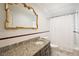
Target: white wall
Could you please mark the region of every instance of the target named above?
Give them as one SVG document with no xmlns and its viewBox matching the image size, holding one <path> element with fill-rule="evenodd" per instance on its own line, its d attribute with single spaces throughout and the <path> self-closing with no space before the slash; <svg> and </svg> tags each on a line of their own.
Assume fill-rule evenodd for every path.
<svg viewBox="0 0 79 59">
<path fill-rule="evenodd" d="M 38 3 L 36 4 L 32 3 L 33 6 L 41 11 L 42 11 L 42 12 L 45 16 L 46 17 L 54 17 L 60 15 L 67 14 L 75 12 L 75 10 L 79 10 L 79 3 Z"/>
<path fill-rule="evenodd" d="M 71 49 L 74 47 L 74 32 L 73 34 L 74 26 L 74 22 L 73 24 L 74 19 L 74 15 L 68 15 L 64 16 L 53 18 L 50 20 L 50 39 L 53 45 L 54 44 L 55 44 L 64 48 Z"/>
<path fill-rule="evenodd" d="M 4 27 L 6 17 L 5 10 L 5 5 L 0 3 L 0 38 L 8 37 L 18 35 L 22 34 L 20 35 L 25 34 L 38 32 L 45 31 L 49 30 L 48 29 L 48 20 L 45 19 L 43 15 L 39 12 L 37 12 L 38 16 L 38 30 L 29 29 L 25 29 L 11 30 L 6 30 Z M 19 41 L 26 40 L 33 37 L 38 36 L 48 36 L 47 33 L 42 34 L 29 36 L 28 37 L 19 39 L 20 38 L 16 38 L 5 40 L 0 40 L 0 47 L 11 44 L 13 43 L 11 42 L 15 43 Z M 17 19 L 16 18 L 16 20 L 17 20 Z"/>
</svg>

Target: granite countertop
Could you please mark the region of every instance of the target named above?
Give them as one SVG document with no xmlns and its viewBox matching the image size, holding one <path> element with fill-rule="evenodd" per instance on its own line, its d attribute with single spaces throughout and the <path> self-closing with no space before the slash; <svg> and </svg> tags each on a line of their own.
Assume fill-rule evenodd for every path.
<svg viewBox="0 0 79 59">
<path fill-rule="evenodd" d="M 11 45 L 6 47 L 0 48 L 0 55 L 11 56 L 33 56 L 34 55 L 46 45 L 50 42 L 49 41 L 43 38 L 39 39 L 41 38 L 35 38 L 28 40 L 15 44 Z M 40 44 L 39 45 L 39 41 L 44 42 Z M 37 42 L 37 43 L 36 44 L 36 42 Z"/>
</svg>

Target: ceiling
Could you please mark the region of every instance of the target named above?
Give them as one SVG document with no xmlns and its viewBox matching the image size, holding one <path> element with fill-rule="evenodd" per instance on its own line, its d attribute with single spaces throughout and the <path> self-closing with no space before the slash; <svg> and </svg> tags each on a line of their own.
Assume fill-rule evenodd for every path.
<svg viewBox="0 0 79 59">
<path fill-rule="evenodd" d="M 79 3 L 30 3 L 30 4 L 35 10 L 40 12 L 47 18 L 49 18 L 61 15 L 75 12 L 77 10 L 79 10 Z"/>
</svg>

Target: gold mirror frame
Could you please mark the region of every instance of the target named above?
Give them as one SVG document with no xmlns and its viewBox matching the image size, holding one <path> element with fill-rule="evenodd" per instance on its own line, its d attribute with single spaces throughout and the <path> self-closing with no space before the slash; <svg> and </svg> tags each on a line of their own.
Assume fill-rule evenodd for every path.
<svg viewBox="0 0 79 59">
<path fill-rule="evenodd" d="M 5 25 L 5 29 L 38 29 L 38 16 L 35 11 L 32 7 L 28 6 L 24 3 L 20 3 L 22 4 L 24 8 L 28 8 L 28 10 L 32 9 L 34 14 L 36 15 L 36 28 L 32 27 L 16 27 L 18 26 L 14 27 L 12 25 L 12 19 L 13 21 L 12 16 L 10 13 L 9 4 L 12 4 L 10 5 L 14 4 L 18 5 L 18 3 L 6 3 L 5 5 L 6 17 Z"/>
</svg>

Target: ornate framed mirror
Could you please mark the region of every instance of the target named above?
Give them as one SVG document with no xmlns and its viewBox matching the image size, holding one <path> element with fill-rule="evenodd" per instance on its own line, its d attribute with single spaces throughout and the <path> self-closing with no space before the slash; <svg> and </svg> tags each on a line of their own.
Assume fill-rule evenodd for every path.
<svg viewBox="0 0 79 59">
<path fill-rule="evenodd" d="M 8 29 L 37 29 L 38 27 L 38 16 L 35 11 L 32 7 L 28 6 L 24 3 L 6 3 L 5 5 L 6 15 L 6 19 L 5 28 Z"/>
</svg>

